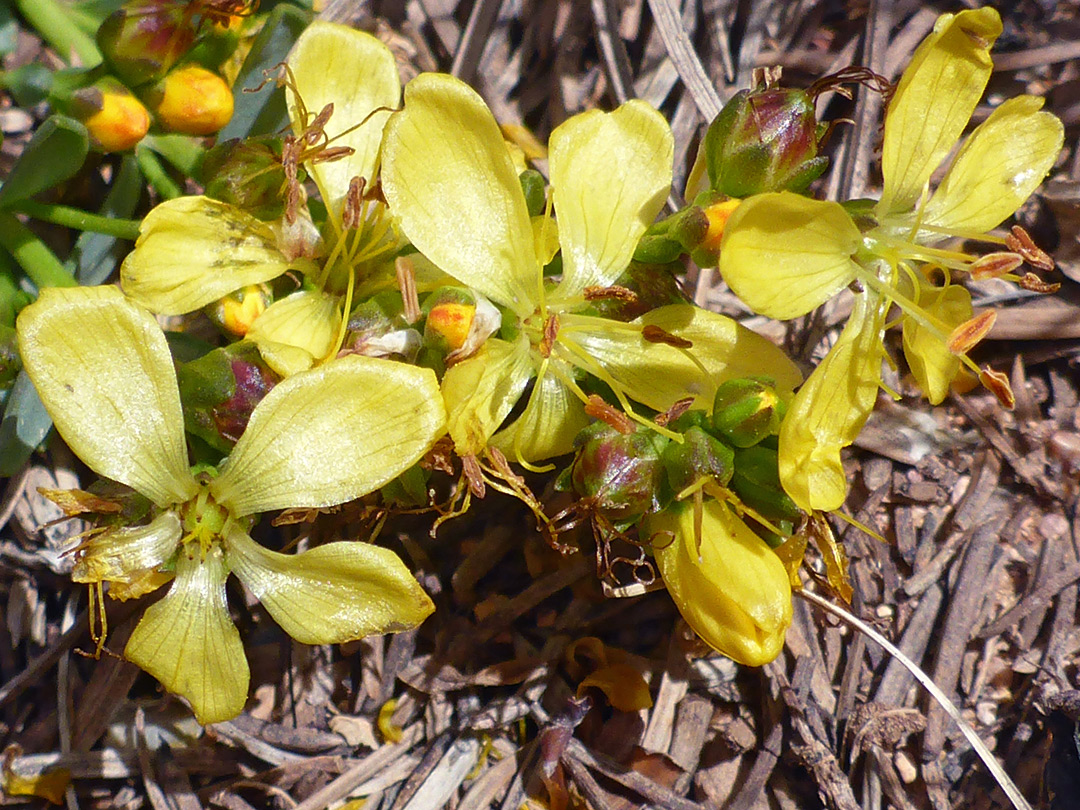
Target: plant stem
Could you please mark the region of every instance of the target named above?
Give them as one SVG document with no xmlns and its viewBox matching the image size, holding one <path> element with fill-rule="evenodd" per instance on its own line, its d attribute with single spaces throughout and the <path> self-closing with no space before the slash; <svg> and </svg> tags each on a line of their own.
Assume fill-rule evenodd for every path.
<svg viewBox="0 0 1080 810">
<path fill-rule="evenodd" d="M 48 247 L 14 216 L 6 212 L 0 212 L 0 245 L 11 254 L 33 282 L 40 288 L 46 287 L 77 286 L 77 282 Z"/>
<path fill-rule="evenodd" d="M 102 62 L 103 57 L 94 40 L 75 25 L 69 12 L 54 0 L 14 0 L 19 11 L 29 24 L 49 42 L 65 60 L 69 60 L 74 52 L 85 67 L 92 67 Z"/>
<path fill-rule="evenodd" d="M 135 156 L 142 174 L 162 198 L 166 200 L 178 197 L 183 194 L 183 189 L 170 177 L 156 154 L 150 149 L 141 144 L 135 148 Z"/>
<path fill-rule="evenodd" d="M 36 219 L 72 228 L 77 230 L 94 232 L 132 241 L 138 237 L 140 222 L 136 220 L 113 218 L 96 214 L 69 206 L 41 203 L 27 200 L 16 204 L 12 210 L 26 214 Z"/>
</svg>

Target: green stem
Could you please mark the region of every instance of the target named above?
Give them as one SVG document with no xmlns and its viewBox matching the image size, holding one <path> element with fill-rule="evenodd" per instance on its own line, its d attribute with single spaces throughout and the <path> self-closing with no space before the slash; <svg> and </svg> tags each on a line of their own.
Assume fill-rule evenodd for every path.
<svg viewBox="0 0 1080 810">
<path fill-rule="evenodd" d="M 18 287 L 15 275 L 15 270 L 7 254 L 0 250 L 0 323 L 13 328 L 19 307 L 22 292 Z"/>
<path fill-rule="evenodd" d="M 0 245 L 11 254 L 33 282 L 40 288 L 48 287 L 77 286 L 77 282 L 48 247 L 14 216 L 6 212 L 0 212 Z"/>
<path fill-rule="evenodd" d="M 136 147 L 135 154 L 140 170 L 144 176 L 162 198 L 166 200 L 178 197 L 183 194 L 183 189 L 170 177 L 156 154 L 150 149 L 141 144 Z"/>
<path fill-rule="evenodd" d="M 103 58 L 101 53 L 93 39 L 74 24 L 69 11 L 54 0 L 15 0 L 16 6 L 28 23 L 50 43 L 65 60 L 69 60 L 73 52 L 85 67 L 92 67 L 102 62 Z"/>
<path fill-rule="evenodd" d="M 136 220 L 114 218 L 91 213 L 77 208 L 62 205 L 41 203 L 27 200 L 20 202 L 13 206 L 12 210 L 26 214 L 36 219 L 82 231 L 94 232 L 132 241 L 138 238 L 140 222 Z"/>
</svg>

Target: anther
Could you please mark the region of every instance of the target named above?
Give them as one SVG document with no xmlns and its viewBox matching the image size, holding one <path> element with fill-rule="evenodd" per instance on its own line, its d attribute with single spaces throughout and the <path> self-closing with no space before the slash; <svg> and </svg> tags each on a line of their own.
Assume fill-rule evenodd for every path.
<svg viewBox="0 0 1080 810">
<path fill-rule="evenodd" d="M 651 343 L 662 343 L 677 348 L 690 349 L 693 345 L 692 341 L 678 337 L 657 326 L 649 324 L 643 327 L 642 332 L 642 337 L 647 341 Z"/>
<path fill-rule="evenodd" d="M 1018 253 L 1001 251 L 983 255 L 969 266 L 970 276 L 975 280 L 982 280 L 992 278 L 998 278 L 1019 268 L 1024 262 L 1024 257 Z"/>
<path fill-rule="evenodd" d="M 591 394 L 584 408 L 586 414 L 605 423 L 621 434 L 626 435 L 634 433 L 636 429 L 635 423 L 623 412 L 613 407 L 596 394 Z"/>
</svg>

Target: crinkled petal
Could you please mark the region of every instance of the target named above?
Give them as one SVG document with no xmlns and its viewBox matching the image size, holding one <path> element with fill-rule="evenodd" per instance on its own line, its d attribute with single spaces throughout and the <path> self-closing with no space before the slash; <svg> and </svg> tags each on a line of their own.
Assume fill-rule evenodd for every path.
<svg viewBox="0 0 1080 810">
<path fill-rule="evenodd" d="M 687 623 L 709 645 L 736 661 L 751 666 L 761 666 L 775 659 L 782 649 L 792 617 L 791 589 L 788 575 L 779 557 L 724 504 L 709 499 L 704 502 L 700 547 L 694 535 L 694 510 L 688 504 L 677 504 L 661 512 L 646 516 L 642 526 L 653 545 L 653 551 L 666 587 Z"/>
<path fill-rule="evenodd" d="M 291 507 L 327 507 L 357 498 L 385 484 L 419 460 L 442 434 L 446 415 L 433 371 L 379 358 L 349 355 L 281 381 L 256 407 L 245 430 L 210 487 L 215 499 L 238 516 Z"/>
<path fill-rule="evenodd" d="M 550 171 L 563 260 L 563 279 L 552 300 L 574 299 L 588 286 L 610 286 L 626 268 L 641 237 L 663 207 L 671 188 L 674 143 L 670 128 L 663 116 L 645 102 L 633 99 L 609 114 L 594 110 L 574 116 L 552 131 L 550 142 Z"/>
<path fill-rule="evenodd" d="M 44 288 L 37 302 L 23 309 L 16 324 L 23 362 L 60 434 L 75 453 L 99 475 L 124 483 L 161 506 L 188 500 L 198 487 L 189 470 L 180 401 L 173 363 L 163 332 L 151 314 L 126 298 L 114 287 Z"/>
<path fill-rule="evenodd" d="M 956 143 L 968 122 L 994 69 L 989 51 L 1003 29 L 997 10 L 985 7 L 939 17 L 933 32 L 920 44 L 899 83 L 886 112 L 882 159 L 883 195 L 877 207 L 879 216 L 911 210 L 920 198 L 931 175 Z"/>
<path fill-rule="evenodd" d="M 853 443 L 873 408 L 880 381 L 884 351 L 882 333 L 887 305 L 867 292 L 857 296 L 852 314 L 836 343 L 796 394 L 783 421 L 779 438 L 779 473 L 784 490 L 802 510 L 834 511 L 842 506 L 847 494 L 847 480 L 841 460 L 841 449 Z"/>
<path fill-rule="evenodd" d="M 725 226 L 719 265 L 723 278 L 735 293 L 756 313 L 778 319 L 790 319 L 807 313 L 840 291 L 854 279 L 857 267 L 851 258 L 862 245 L 861 234 L 849 215 L 838 203 L 815 200 L 788 192 L 754 195 L 736 208 Z"/>
<path fill-rule="evenodd" d="M 488 340 L 477 354 L 448 368 L 442 382 L 442 393 L 447 409 L 447 430 L 455 444 L 455 450 L 461 456 L 480 455 L 487 446 L 489 440 L 519 400 L 529 380 L 535 374 L 527 338 L 521 337 L 513 343 L 494 338 Z"/>
<path fill-rule="evenodd" d="M 226 541 L 228 562 L 231 569 L 264 606 L 283 629 L 296 640 L 308 644 L 333 644 L 359 639 L 369 635 L 404 631 L 415 627 L 434 611 L 433 603 L 397 555 L 387 549 L 360 542 L 334 542 L 297 554 L 283 554 L 264 549 L 239 528 L 233 528 Z"/>
<path fill-rule="evenodd" d="M 1063 144 L 1063 124 L 1054 114 L 1041 111 L 1044 99 L 1032 96 L 1020 96 L 1003 102 L 966 140 L 947 174 L 925 208 L 923 222 L 943 228 L 982 233 L 996 227 L 1019 208 L 1039 185 L 1055 162 Z"/>
<path fill-rule="evenodd" d="M 510 425 L 497 433 L 490 442 L 512 461 L 538 462 L 571 452 L 575 436 L 589 423 L 581 400 L 549 369 L 539 380 L 531 393 L 525 411 Z M 564 366 L 564 373 L 569 375 L 573 370 L 560 361 L 554 360 Z"/>
<path fill-rule="evenodd" d="M 126 645 L 125 657 L 158 679 L 167 690 L 183 697 L 189 702 L 198 722 L 206 725 L 231 719 L 240 713 L 246 701 L 249 678 L 249 669 L 239 634 L 230 617 L 225 594 L 226 569 L 219 546 L 211 546 L 203 560 L 197 542 L 178 556 L 176 577 L 166 597 L 147 609 Z"/>
<path fill-rule="evenodd" d="M 298 291 L 272 304 L 255 321 L 246 337 L 258 345 L 266 361 L 279 374 L 286 377 L 306 369 L 329 354 L 337 337 L 340 324 L 341 298 L 313 289 Z"/>
<path fill-rule="evenodd" d="M 155 570 L 162 566 L 176 551 L 182 535 L 181 522 L 173 511 L 166 511 L 145 526 L 125 527 L 95 535 L 79 546 L 77 559 L 72 571 L 72 581 L 85 583 L 102 582 L 129 582 L 143 572 Z"/>
<path fill-rule="evenodd" d="M 329 199 L 323 200 L 331 210 L 340 211 L 341 202 L 353 177 L 363 177 L 370 183 L 375 175 L 383 129 L 391 111 L 399 106 L 401 91 L 399 75 L 393 53 L 371 34 L 333 23 L 316 21 L 307 28 L 297 41 L 287 59 L 296 83 L 296 88 L 311 119 L 319 114 L 327 103 L 333 103 L 334 109 L 326 128 L 331 147 L 348 146 L 355 150 L 351 156 L 309 165 L 310 170 Z M 289 88 L 289 107 L 294 133 L 299 135 L 310 121 L 301 121 L 295 93 Z"/>
<path fill-rule="evenodd" d="M 790 391 L 801 381 L 801 374 L 784 352 L 764 338 L 724 316 L 688 304 L 673 304 L 653 310 L 627 325 L 605 319 L 573 316 L 560 333 L 559 343 L 573 343 L 579 350 L 565 356 L 583 369 L 597 376 L 592 363 L 598 364 L 611 380 L 632 399 L 658 411 L 666 410 L 679 400 L 691 396 L 696 397 L 695 407 L 711 409 L 717 385 L 726 380 L 749 376 L 771 376 L 781 390 Z M 642 337 L 641 330 L 644 326 L 656 327 L 673 336 L 691 342 L 690 349 L 681 349 L 664 343 L 650 342 Z"/>
<path fill-rule="evenodd" d="M 458 80 L 442 74 L 421 74 L 406 85 L 404 110 L 395 114 L 387 125 L 383 156 L 382 180 L 384 193 L 406 236 L 421 252 L 458 281 L 523 316 L 531 314 L 538 291 L 540 270 L 533 242 L 533 233 L 521 186 L 493 115 L 476 92 Z"/>
<path fill-rule="evenodd" d="M 912 373 L 930 403 L 936 405 L 942 402 L 949 392 L 951 384 L 961 370 L 961 360 L 948 349 L 940 333 L 930 331 L 911 316 L 905 316 L 903 323 L 903 349 Z M 963 287 L 956 285 L 940 288 L 924 285 L 919 304 L 927 312 L 941 321 L 949 331 L 974 317 L 970 293 Z"/>
<path fill-rule="evenodd" d="M 121 284 L 126 294 L 154 312 L 171 315 L 192 312 L 247 285 L 269 281 L 283 274 L 289 267 L 269 226 L 239 209 L 205 197 L 178 197 L 157 206 L 143 219 L 135 249 L 128 255 L 121 267 Z"/>
</svg>

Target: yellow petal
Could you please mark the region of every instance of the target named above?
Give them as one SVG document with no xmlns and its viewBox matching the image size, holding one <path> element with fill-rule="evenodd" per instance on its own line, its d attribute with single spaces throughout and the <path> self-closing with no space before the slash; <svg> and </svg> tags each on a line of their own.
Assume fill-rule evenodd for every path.
<svg viewBox="0 0 1080 810">
<path fill-rule="evenodd" d="M 1054 114 L 1040 111 L 1044 99 L 1032 96 L 1020 96 L 1003 102 L 965 141 L 949 171 L 925 208 L 923 220 L 926 224 L 981 233 L 991 230 L 1016 211 L 1039 185 L 1055 162 L 1063 144 L 1063 124 Z"/>
<path fill-rule="evenodd" d="M 329 199 L 323 199 L 329 209 L 337 211 L 353 177 L 363 177 L 370 183 L 374 179 L 383 129 L 391 111 L 399 106 L 401 92 L 399 75 L 393 54 L 382 42 L 367 33 L 332 23 L 317 21 L 309 26 L 296 42 L 287 60 L 296 82 L 296 88 L 311 118 L 318 115 L 327 103 L 333 103 L 334 109 L 326 128 L 331 147 L 348 146 L 356 150 L 352 155 L 336 160 L 313 164 L 308 167 Z M 289 105 L 294 134 L 299 135 L 310 121 L 300 121 L 295 94 L 289 89 Z"/>
<path fill-rule="evenodd" d="M 147 609 L 128 642 L 124 652 L 125 657 L 158 679 L 167 690 L 183 697 L 189 702 L 197 720 L 205 725 L 231 719 L 240 713 L 246 700 L 249 678 L 249 669 L 239 634 L 229 615 L 225 592 L 226 569 L 220 547 L 212 545 L 203 560 L 196 542 L 190 558 L 186 550 L 178 557 L 176 577 L 167 595 Z"/>
<path fill-rule="evenodd" d="M 999 13 L 991 8 L 980 8 L 940 16 L 933 31 L 918 47 L 900 81 L 886 113 L 882 160 L 884 188 L 877 210 L 879 216 L 911 210 L 921 196 L 932 173 L 944 159 L 964 130 L 988 82 L 993 66 L 989 51 L 1002 30 Z"/>
<path fill-rule="evenodd" d="M 445 414 L 434 372 L 392 361 L 351 354 L 288 378 L 273 388 L 255 409 L 244 432 L 210 487 L 215 498 L 238 516 L 291 507 L 323 507 L 339 504 L 375 490 L 418 461 L 444 432 Z"/>
<path fill-rule="evenodd" d="M 72 571 L 72 580 L 76 582 L 130 582 L 144 572 L 155 570 L 168 561 L 178 548 L 182 533 L 180 520 L 172 510 L 162 513 L 150 523 L 144 526 L 121 528 L 95 535 L 79 546 L 77 558 Z"/>
<path fill-rule="evenodd" d="M 879 385 L 883 355 L 882 332 L 887 304 L 865 292 L 856 297 L 852 315 L 834 346 L 796 394 L 783 421 L 779 438 L 779 469 L 781 482 L 788 495 L 805 511 L 831 511 L 842 507 L 847 491 L 847 480 L 839 452 L 854 441 L 874 406 Z"/>
<path fill-rule="evenodd" d="M 370 635 L 408 630 L 420 624 L 434 609 L 433 603 L 400 559 L 390 550 L 359 542 L 338 542 L 320 546 L 299 554 L 283 554 L 264 549 L 237 527 L 227 538 L 227 559 L 231 569 L 267 609 L 278 624 L 297 641 L 308 644 L 342 643 Z"/>
<path fill-rule="evenodd" d="M 496 122 L 480 96 L 459 80 L 440 74 L 421 74 L 406 86 L 404 111 L 395 114 L 387 125 L 383 156 L 382 180 L 385 196 L 409 240 L 427 257 L 454 278 L 522 316 L 532 313 L 540 272 L 533 242 L 533 233 L 521 187 Z"/>
<path fill-rule="evenodd" d="M 340 324 L 340 298 L 316 290 L 301 290 L 271 304 L 255 321 L 246 337 L 258 345 L 267 363 L 282 376 L 289 376 L 326 357 L 334 345 Z"/>
<path fill-rule="evenodd" d="M 574 299 L 588 286 L 610 286 L 628 265 L 639 240 L 664 205 L 671 188 L 674 143 L 670 128 L 663 116 L 645 102 L 636 100 L 625 103 L 611 114 L 595 110 L 573 116 L 554 130 L 550 138 L 550 165 L 555 211 L 558 220 L 563 262 L 563 279 L 552 300 Z"/>
<path fill-rule="evenodd" d="M 192 312 L 244 286 L 269 281 L 283 274 L 289 267 L 269 226 L 241 210 L 205 197 L 179 197 L 158 205 L 143 220 L 136 246 L 121 265 L 121 284 L 126 294 L 154 312 L 171 315 Z"/>
<path fill-rule="evenodd" d="M 788 319 L 806 314 L 844 288 L 854 279 L 857 267 L 851 258 L 862 245 L 861 234 L 845 210 L 835 202 L 818 201 L 788 192 L 755 195 L 744 202 L 731 214 L 724 231 L 719 266 L 724 279 L 736 294 L 756 313 L 778 319 Z"/>
<path fill-rule="evenodd" d="M 639 671 L 628 663 L 621 662 L 599 668 L 581 681 L 578 690 L 579 695 L 584 694 L 587 688 L 592 687 L 600 689 L 605 695 L 613 708 L 625 712 L 633 712 L 652 707 L 653 703 L 647 682 Z"/>
<path fill-rule="evenodd" d="M 905 316 L 903 323 L 903 349 L 912 373 L 930 403 L 936 405 L 943 401 L 949 392 L 951 383 L 960 374 L 961 364 L 960 359 L 948 349 L 940 333 L 934 333 L 922 326 L 913 317 Z M 970 293 L 963 287 L 952 285 L 942 289 L 924 285 L 918 302 L 922 308 L 945 324 L 949 331 L 972 318 L 973 312 Z"/>
<path fill-rule="evenodd" d="M 526 409 L 519 418 L 492 438 L 491 444 L 503 452 L 512 461 L 536 462 L 572 452 L 574 438 L 589 422 L 582 403 L 566 386 L 562 381 L 549 371 L 539 380 L 530 396 Z M 566 374 L 572 373 L 572 369 L 566 367 Z"/>
<path fill-rule="evenodd" d="M 490 438 L 513 408 L 534 372 L 527 338 L 522 337 L 513 343 L 494 338 L 488 340 L 476 355 L 452 366 L 445 375 L 442 384 L 442 393 L 447 409 L 447 428 L 459 455 L 480 455 L 486 447 Z"/>
<path fill-rule="evenodd" d="M 98 474 L 126 484 L 161 506 L 187 500 L 197 492 L 197 485 L 189 470 L 181 407 L 172 359 L 162 329 L 148 312 L 127 299 L 114 287 L 44 288 L 37 302 L 23 309 L 16 326 L 24 365 L 62 437 L 77 455 Z"/>
<path fill-rule="evenodd" d="M 694 535 L 694 510 L 689 505 L 677 504 L 667 510 L 645 517 L 643 527 L 651 539 L 655 557 L 666 587 L 687 623 L 708 644 L 734 660 L 752 666 L 759 666 L 774 660 L 781 650 L 792 615 L 791 591 L 788 574 L 780 560 L 762 539 L 752 532 L 725 504 L 709 499 L 704 504 L 699 548 Z"/>
<path fill-rule="evenodd" d="M 693 346 L 686 350 L 645 340 L 639 331 L 610 320 L 575 315 L 565 322 L 573 331 L 560 332 L 559 342 L 572 342 L 597 363 L 633 399 L 661 412 L 688 395 L 696 397 L 695 407 L 711 410 L 716 386 L 728 379 L 765 375 L 772 377 L 780 390 L 791 391 L 801 380 L 801 374 L 785 353 L 767 340 L 729 318 L 691 305 L 673 304 L 653 310 L 632 322 L 634 327 L 654 326 L 675 337 L 690 341 Z M 574 362 L 589 371 L 576 353 Z"/>
</svg>

